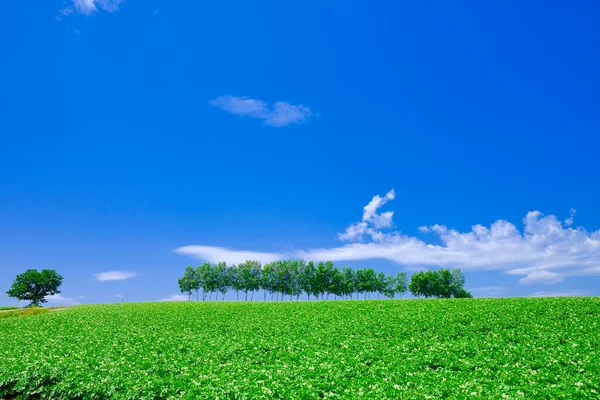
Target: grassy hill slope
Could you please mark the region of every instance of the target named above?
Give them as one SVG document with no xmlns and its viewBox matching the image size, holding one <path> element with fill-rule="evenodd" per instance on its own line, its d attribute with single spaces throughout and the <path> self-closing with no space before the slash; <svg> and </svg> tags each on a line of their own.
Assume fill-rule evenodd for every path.
<svg viewBox="0 0 600 400">
<path fill-rule="evenodd" d="M 358 398 L 472 398 L 516 399 L 543 398 L 600 398 L 600 298 L 556 298 L 552 299 L 488 299 L 251 303 L 205 302 L 124 304 L 79 306 L 62 312 L 0 320 L 0 398 L 32 393 L 41 398 L 121 398 L 125 399 L 212 398 Z"/>
</svg>

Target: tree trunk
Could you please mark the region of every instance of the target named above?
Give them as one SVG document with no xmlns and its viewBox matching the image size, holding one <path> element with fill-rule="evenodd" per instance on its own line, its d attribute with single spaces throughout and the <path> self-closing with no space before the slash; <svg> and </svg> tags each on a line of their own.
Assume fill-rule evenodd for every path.
<svg viewBox="0 0 600 400">
<path fill-rule="evenodd" d="M 251 301 L 253 301 L 254 289 L 251 294 Z"/>
<path fill-rule="evenodd" d="M 245 301 L 248 301 L 248 293 L 246 290 L 245 295 Z"/>
</svg>

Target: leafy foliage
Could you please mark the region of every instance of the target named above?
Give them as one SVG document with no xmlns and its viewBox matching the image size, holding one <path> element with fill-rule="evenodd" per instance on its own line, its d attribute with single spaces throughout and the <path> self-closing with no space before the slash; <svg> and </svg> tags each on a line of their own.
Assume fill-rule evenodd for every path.
<svg viewBox="0 0 600 400">
<path fill-rule="evenodd" d="M 354 302 L 211 302 L 150 303 L 80 306 L 63 311 L 25 318 L 0 319 L 0 398 L 73 399 L 292 399 L 344 398 L 401 399 L 572 399 L 599 398 L 600 358 L 600 298 L 575 298 L 523 299 L 462 299 Z"/>
<path fill-rule="evenodd" d="M 377 293 L 377 299 L 382 295 L 392 299 L 398 294 L 403 295 L 407 290 L 406 272 L 400 272 L 395 277 L 376 272 L 371 268 L 354 271 L 351 267 L 342 267 L 341 271 L 331 261 L 319 262 L 317 266 L 311 261 L 307 263 L 301 260 L 280 260 L 262 266 L 260 262 L 252 261 L 229 266 L 224 261 L 217 264 L 205 263 L 195 269 L 191 266 L 187 266 L 183 275 L 178 281 L 181 292 L 186 293 L 191 301 L 195 290 L 197 300 L 201 289 L 203 301 L 207 294 L 211 300 L 214 291 L 222 294 L 222 299 L 229 290 L 234 290 L 238 301 L 240 291 L 245 294 L 244 298 L 247 302 L 249 294 L 252 301 L 255 292 L 262 290 L 266 302 L 268 293 L 272 301 L 275 294 L 277 300 L 283 300 L 285 296 L 298 300 L 302 293 L 306 293 L 310 301 L 312 295 L 317 299 L 328 299 L 332 294 L 335 299 L 341 298 L 348 299 L 359 293 L 364 294 L 365 299 L 373 293 Z"/>
<path fill-rule="evenodd" d="M 6 293 L 11 297 L 21 300 L 30 301 L 30 305 L 38 306 L 46 301 L 47 296 L 62 293 L 58 290 L 62 283 L 63 277 L 55 271 L 46 269 L 39 272 L 33 268 L 23 273 L 18 275 L 10 288 Z"/>
<path fill-rule="evenodd" d="M 20 308 L 17 306 L 2 306 L 4 307 L 0 307 L 0 311 L 15 310 Z"/>
<path fill-rule="evenodd" d="M 416 273 L 412 275 L 409 289 L 414 296 L 418 296 L 442 298 L 468 298 L 472 297 L 470 293 L 466 291 L 463 287 L 465 280 L 464 274 L 458 268 L 451 271 L 446 269 L 441 269 L 435 271 L 429 270 Z"/>
</svg>

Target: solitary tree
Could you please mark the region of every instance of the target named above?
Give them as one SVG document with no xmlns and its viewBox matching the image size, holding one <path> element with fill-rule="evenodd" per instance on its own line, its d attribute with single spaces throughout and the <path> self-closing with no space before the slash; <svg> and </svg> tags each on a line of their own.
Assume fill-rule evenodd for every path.
<svg viewBox="0 0 600 400">
<path fill-rule="evenodd" d="M 48 296 L 62 293 L 58 290 L 62 283 L 63 277 L 55 271 L 46 269 L 39 272 L 36 270 L 30 269 L 23 273 L 18 275 L 10 288 L 6 293 L 11 297 L 21 300 L 29 301 L 31 306 L 38 306 L 43 303 L 47 302 L 45 298 Z"/>
</svg>

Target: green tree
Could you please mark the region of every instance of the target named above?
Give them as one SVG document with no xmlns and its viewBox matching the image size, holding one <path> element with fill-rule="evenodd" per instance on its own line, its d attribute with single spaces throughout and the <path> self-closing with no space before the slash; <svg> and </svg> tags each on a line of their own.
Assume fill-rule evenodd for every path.
<svg viewBox="0 0 600 400">
<path fill-rule="evenodd" d="M 216 282 L 216 288 L 222 295 L 222 300 L 224 300 L 225 295 L 228 291 L 230 287 L 230 273 L 229 275 L 226 262 L 220 262 L 213 267 L 214 274 Z"/>
<path fill-rule="evenodd" d="M 301 283 L 302 277 L 301 275 L 306 263 L 302 260 L 292 260 L 289 265 L 291 275 L 291 279 L 289 293 L 290 291 L 290 296 L 295 296 L 297 301 L 299 300 L 299 297 L 302 293 L 302 288 Z"/>
<path fill-rule="evenodd" d="M 206 295 L 210 293 L 210 296 L 212 296 L 212 292 L 216 290 L 216 286 L 215 281 L 213 277 L 213 269 L 212 265 L 208 262 L 207 262 L 197 267 L 196 272 L 196 278 L 198 282 L 198 286 L 202 289 L 202 300 L 205 301 L 206 299 Z"/>
<path fill-rule="evenodd" d="M 300 282 L 300 286 L 302 291 L 307 293 L 308 298 L 309 302 L 311 294 L 317 296 L 317 292 L 316 292 L 314 287 L 316 282 L 316 270 L 313 261 L 309 261 L 302 269 Z"/>
<path fill-rule="evenodd" d="M 407 277 L 406 272 L 398 272 L 396 276 L 394 281 L 395 285 L 394 292 L 396 293 L 400 293 L 402 297 L 402 295 L 407 292 Z"/>
<path fill-rule="evenodd" d="M 238 268 L 240 268 L 240 273 L 241 287 L 245 294 L 245 301 L 248 301 L 248 293 L 251 292 L 251 301 L 253 300 L 253 296 L 255 291 L 260 289 L 261 285 L 262 277 L 262 267 L 260 262 L 256 261 L 245 261 L 247 262 L 238 265 Z"/>
<path fill-rule="evenodd" d="M 470 293 L 466 292 L 463 287 L 466 278 L 458 268 L 452 271 L 445 269 L 441 269 L 436 271 L 431 270 L 417 273 L 412 275 L 409 289 L 413 295 L 418 296 L 443 298 L 460 297 L 469 297 Z"/>
<path fill-rule="evenodd" d="M 346 299 L 349 295 L 351 299 L 353 294 L 355 290 L 355 271 L 351 268 L 346 266 L 342 268 L 342 284 L 343 290 L 342 288 L 343 293 L 346 297 Z"/>
<path fill-rule="evenodd" d="M 333 263 L 330 261 L 324 262 L 319 262 L 316 269 L 315 283 L 314 288 L 316 291 L 315 295 L 318 297 L 319 293 L 321 296 L 321 298 L 323 301 L 325 293 L 329 294 L 329 291 L 328 291 L 331 279 L 331 276 L 333 268 Z"/>
<path fill-rule="evenodd" d="M 273 299 L 273 294 L 276 289 L 276 262 L 272 262 L 265 265 L 262 270 L 261 286 L 264 292 L 264 298 L 266 302 L 266 298 L 267 292 L 271 295 L 271 302 Z"/>
<path fill-rule="evenodd" d="M 385 297 L 390 298 L 394 298 L 396 286 L 396 280 L 393 276 L 389 275 L 388 274 L 385 278 L 382 291 Z"/>
<path fill-rule="evenodd" d="M 377 298 L 380 299 L 380 294 L 384 294 L 386 287 L 387 282 L 386 277 L 386 276 L 383 272 L 379 272 L 376 276 L 375 281 L 375 290 L 377 293 Z"/>
<path fill-rule="evenodd" d="M 234 264 L 228 268 L 229 282 L 231 287 L 236 293 L 236 300 L 240 301 L 239 300 L 239 291 L 243 289 L 240 274 L 240 268 Z"/>
<path fill-rule="evenodd" d="M 250 278 L 251 276 L 250 283 L 251 297 L 251 301 L 253 301 L 253 297 L 255 292 L 260 290 L 261 286 L 262 272 L 262 264 L 258 261 L 250 261 L 250 273 L 251 271 Z"/>
<path fill-rule="evenodd" d="M 377 278 L 375 273 L 373 269 L 369 268 L 368 268 L 364 270 L 363 278 L 363 282 L 362 282 L 365 295 L 369 294 L 369 300 L 371 297 L 371 293 L 375 291 L 376 291 L 377 283 Z"/>
<path fill-rule="evenodd" d="M 334 294 L 336 301 L 338 296 L 343 296 L 343 288 L 342 284 L 343 280 L 343 275 L 337 267 L 334 267 L 331 271 L 330 279 L 329 281 L 328 292 Z"/>
<path fill-rule="evenodd" d="M 59 287 L 62 285 L 63 277 L 54 270 L 45 269 L 40 272 L 34 269 L 30 269 L 23 273 L 18 275 L 10 288 L 6 293 L 11 297 L 21 300 L 29 301 L 31 306 L 40 306 L 40 304 L 48 302 L 45 297 L 61 293 Z"/>
<path fill-rule="evenodd" d="M 471 298 L 473 297 L 471 293 L 467 291 L 463 288 L 460 288 L 454 295 L 455 298 Z"/>
<path fill-rule="evenodd" d="M 196 284 L 195 273 L 194 267 L 190 265 L 191 266 L 187 266 L 184 274 L 178 281 L 179 286 L 182 293 L 188 293 L 188 301 L 191 300 L 192 295 Z"/>
<path fill-rule="evenodd" d="M 240 273 L 241 287 L 245 294 L 245 301 L 248 301 L 248 293 L 251 289 L 252 285 L 251 281 L 252 279 L 252 274 L 251 265 L 249 261 L 238 265 L 239 270 L 240 268 Z"/>
</svg>

